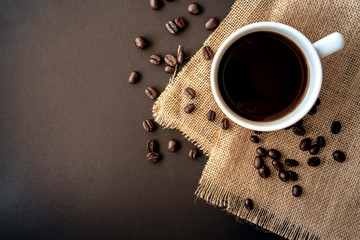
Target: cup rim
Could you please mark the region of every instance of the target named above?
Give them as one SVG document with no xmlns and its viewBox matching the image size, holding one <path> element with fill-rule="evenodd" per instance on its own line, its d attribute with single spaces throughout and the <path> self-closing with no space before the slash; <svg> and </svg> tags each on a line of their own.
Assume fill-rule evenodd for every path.
<svg viewBox="0 0 360 240">
<path fill-rule="evenodd" d="M 322 68 L 320 58 L 311 42 L 299 31 L 285 24 L 274 22 L 259 22 L 247 25 L 239 29 L 230 35 L 221 45 L 215 54 L 211 68 L 211 74 L 210 79 L 212 92 L 216 102 L 225 115 L 238 124 L 246 128 L 259 131 L 273 131 L 282 129 L 290 126 L 294 124 L 304 117 L 308 113 L 315 103 L 318 97 L 321 88 L 322 80 Z M 283 35 L 293 41 L 303 53 L 308 66 L 308 75 L 309 79 L 307 88 L 302 99 L 294 110 L 277 120 L 266 122 L 262 122 L 252 121 L 244 118 L 235 113 L 225 102 L 220 92 L 218 82 L 218 69 L 223 56 L 227 50 L 235 41 L 248 34 L 259 31 L 265 31 L 274 32 Z"/>
</svg>

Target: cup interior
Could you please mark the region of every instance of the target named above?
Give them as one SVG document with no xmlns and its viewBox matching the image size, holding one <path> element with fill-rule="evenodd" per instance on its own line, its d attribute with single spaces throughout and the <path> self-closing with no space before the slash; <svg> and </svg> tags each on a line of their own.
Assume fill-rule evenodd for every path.
<svg viewBox="0 0 360 240">
<path fill-rule="evenodd" d="M 322 80 L 322 69 L 319 56 L 312 44 L 301 32 L 287 25 L 273 22 L 260 22 L 248 25 L 238 30 L 229 36 L 222 44 L 216 53 L 212 64 L 211 73 L 211 86 L 214 97 L 218 105 L 225 114 L 234 122 L 242 126 L 253 130 L 264 131 L 272 131 L 285 128 L 294 124 L 305 116 L 310 110 L 314 104 L 320 92 Z M 308 85 L 302 99 L 294 110 L 277 120 L 262 122 L 249 120 L 238 115 L 226 104 L 219 90 L 218 75 L 219 65 L 227 49 L 235 42 L 242 37 L 248 34 L 261 31 L 274 32 L 287 38 L 297 45 L 297 46 L 302 52 L 306 60 L 308 72 Z"/>
</svg>

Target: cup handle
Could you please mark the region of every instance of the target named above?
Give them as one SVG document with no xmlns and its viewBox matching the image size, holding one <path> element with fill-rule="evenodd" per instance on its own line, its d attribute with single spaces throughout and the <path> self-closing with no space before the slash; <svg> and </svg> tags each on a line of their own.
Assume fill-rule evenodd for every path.
<svg viewBox="0 0 360 240">
<path fill-rule="evenodd" d="M 343 48 L 344 46 L 344 41 L 343 37 L 340 33 L 336 32 L 333 33 L 319 40 L 313 44 L 320 58 L 323 58 Z"/>
</svg>

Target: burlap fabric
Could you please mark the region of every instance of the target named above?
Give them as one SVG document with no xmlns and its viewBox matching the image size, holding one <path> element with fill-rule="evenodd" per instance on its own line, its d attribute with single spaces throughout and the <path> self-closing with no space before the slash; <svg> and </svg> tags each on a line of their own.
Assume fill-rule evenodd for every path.
<svg viewBox="0 0 360 240">
<path fill-rule="evenodd" d="M 160 96 L 154 106 L 153 113 L 156 121 L 163 126 L 180 130 L 191 141 L 210 156 L 202 175 L 196 195 L 210 203 L 220 207 L 237 216 L 290 239 L 360 239 L 360 161 L 359 157 L 360 133 L 360 0 L 334 0 L 330 1 L 316 0 L 238 0 L 234 4 L 230 12 L 217 29 L 204 43 L 216 51 L 220 45 L 231 33 L 247 24 L 260 21 L 274 21 L 290 25 L 303 33 L 313 42 L 335 31 L 342 33 L 345 39 L 344 49 L 322 60 L 324 76 L 320 97 L 321 103 L 316 114 L 304 117 L 304 126 L 307 130 L 306 137 L 314 139 L 322 134 L 326 139 L 327 144 L 318 155 L 321 159 L 321 165 L 317 167 L 309 167 L 305 162 L 311 155 L 298 149 L 302 137 L 294 135 L 290 129 L 260 134 L 262 147 L 279 149 L 283 156 L 282 161 L 286 158 L 298 159 L 300 165 L 293 169 L 300 175 L 297 183 L 303 187 L 303 195 L 299 198 L 292 197 L 291 191 L 293 183 L 280 181 L 269 159 L 265 160 L 272 172 L 268 180 L 259 177 L 253 166 L 256 144 L 251 143 L 248 138 L 254 133 L 231 122 L 231 127 L 225 131 L 221 129 L 220 122 L 224 115 L 217 106 L 211 92 L 209 79 L 212 61 L 204 61 L 200 50 L 194 56 Z M 332 154 L 336 149 L 346 152 L 347 160 L 341 164 L 333 160 Z M 336 119 L 344 125 L 339 135 L 330 134 L 330 125 Z M 196 90 L 196 98 L 190 100 L 183 95 L 185 87 L 191 87 Z M 255 209 L 249 212 L 244 207 L 244 200 L 248 197 L 254 200 Z M 192 114 L 184 114 L 184 107 L 191 102 L 197 107 Z M 211 109 L 217 113 L 215 122 L 207 121 L 206 114 Z"/>
</svg>

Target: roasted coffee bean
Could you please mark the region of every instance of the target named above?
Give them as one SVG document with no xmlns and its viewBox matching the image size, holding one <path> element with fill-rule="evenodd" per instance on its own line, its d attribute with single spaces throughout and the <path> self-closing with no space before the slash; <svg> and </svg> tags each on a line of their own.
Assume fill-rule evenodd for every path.
<svg viewBox="0 0 360 240">
<path fill-rule="evenodd" d="M 317 110 L 316 106 L 313 106 L 308 113 L 310 115 L 314 115 L 317 111 Z"/>
<path fill-rule="evenodd" d="M 154 127 L 154 125 L 152 121 L 150 120 L 144 120 L 143 123 L 143 127 L 145 130 L 145 131 L 149 132 L 153 131 Z"/>
<path fill-rule="evenodd" d="M 182 64 L 184 61 L 184 51 L 181 49 L 180 49 L 177 56 L 177 60 L 178 64 Z"/>
<path fill-rule="evenodd" d="M 293 127 L 293 131 L 296 135 L 300 136 L 304 136 L 306 132 L 304 128 L 301 126 L 295 126 Z"/>
<path fill-rule="evenodd" d="M 155 140 L 149 140 L 147 143 L 147 148 L 149 152 L 158 152 L 159 145 L 158 144 Z"/>
<path fill-rule="evenodd" d="M 307 164 L 310 166 L 314 166 L 312 167 L 320 165 L 320 159 L 317 157 L 313 157 L 307 160 Z"/>
<path fill-rule="evenodd" d="M 196 95 L 196 94 L 195 90 L 189 87 L 188 87 L 184 90 L 184 94 L 190 99 L 193 99 Z"/>
<path fill-rule="evenodd" d="M 279 171 L 278 176 L 280 179 L 281 180 L 285 182 L 287 182 L 288 181 L 290 177 L 288 173 L 284 171 Z"/>
<path fill-rule="evenodd" d="M 245 201 L 244 205 L 247 210 L 250 211 L 253 209 L 253 201 L 251 199 L 247 198 Z"/>
<path fill-rule="evenodd" d="M 261 178 L 266 178 L 270 176 L 270 172 L 271 173 L 269 168 L 265 165 L 259 169 L 258 168 L 258 172 Z"/>
<path fill-rule="evenodd" d="M 170 139 L 168 142 L 167 147 L 169 152 L 173 152 L 177 151 L 179 147 L 179 143 L 175 140 L 174 139 Z"/>
<path fill-rule="evenodd" d="M 146 95 L 150 98 L 149 99 L 153 100 L 157 98 L 158 96 L 158 92 L 157 94 L 156 90 L 151 87 L 147 87 L 145 90 Z"/>
<path fill-rule="evenodd" d="M 138 81 L 140 77 L 139 73 L 135 71 L 134 71 L 132 72 L 131 72 L 128 78 L 129 83 L 134 84 L 137 82 L 138 82 Z"/>
<path fill-rule="evenodd" d="M 135 38 L 134 42 L 136 47 L 140 49 L 143 49 L 147 47 L 147 43 L 145 39 L 139 36 Z"/>
<path fill-rule="evenodd" d="M 262 132 L 263 131 L 254 131 L 255 134 L 260 135 Z"/>
<path fill-rule="evenodd" d="M 299 165 L 298 161 L 291 159 L 285 159 L 285 164 L 290 167 L 295 167 Z"/>
<path fill-rule="evenodd" d="M 168 65 L 173 67 L 176 66 L 177 62 L 177 59 L 171 54 L 167 54 L 164 59 L 164 60 Z"/>
<path fill-rule="evenodd" d="M 338 121 L 334 121 L 331 126 L 331 132 L 334 134 L 338 134 L 340 132 L 341 128 L 341 123 Z"/>
<path fill-rule="evenodd" d="M 280 159 L 281 155 L 281 154 L 278 150 L 274 149 L 270 149 L 269 151 L 268 149 L 268 156 L 273 159 L 277 160 Z"/>
<path fill-rule="evenodd" d="M 296 172 L 292 171 L 287 171 L 287 172 L 289 176 L 289 180 L 293 181 L 297 181 L 298 180 L 298 176 Z"/>
<path fill-rule="evenodd" d="M 214 111 L 210 110 L 209 110 L 206 116 L 209 121 L 214 121 L 216 116 L 216 113 Z"/>
<path fill-rule="evenodd" d="M 195 15 L 196 15 L 200 13 L 200 6 L 196 3 L 190 3 L 187 8 L 187 10 L 190 14 Z"/>
<path fill-rule="evenodd" d="M 320 147 L 325 147 L 326 143 L 325 138 L 323 136 L 319 136 L 318 138 L 317 136 L 317 141 L 316 142 L 319 146 Z"/>
<path fill-rule="evenodd" d="M 280 171 L 284 168 L 283 167 L 282 163 L 278 160 L 273 160 L 272 163 L 273 167 L 278 171 Z M 269 153 L 270 155 L 270 152 Z"/>
<path fill-rule="evenodd" d="M 298 185 L 294 185 L 292 189 L 292 195 L 296 197 L 300 197 L 300 196 L 302 193 L 302 188 Z"/>
<path fill-rule="evenodd" d="M 320 149 L 319 145 L 317 144 L 315 144 L 311 146 L 309 150 L 309 151 L 311 155 L 315 155 L 318 154 L 318 153 Z"/>
<path fill-rule="evenodd" d="M 260 141 L 258 136 L 255 135 L 251 135 L 253 136 L 250 136 L 250 140 L 254 143 L 259 143 Z"/>
<path fill-rule="evenodd" d="M 189 114 L 193 112 L 195 108 L 196 107 L 192 104 L 188 104 L 190 105 L 187 105 L 184 109 L 185 112 Z"/>
<path fill-rule="evenodd" d="M 207 46 L 203 47 L 203 51 L 202 49 L 204 59 L 207 60 L 211 60 L 213 58 L 214 54 L 212 50 L 209 46 Z"/>
<path fill-rule="evenodd" d="M 217 19 L 213 17 L 211 18 L 205 22 L 205 29 L 210 30 L 215 29 L 218 25 L 219 23 Z"/>
<path fill-rule="evenodd" d="M 190 149 L 188 155 L 190 159 L 196 159 L 198 156 L 198 151 L 195 149 Z"/>
<path fill-rule="evenodd" d="M 151 63 L 155 65 L 159 65 L 162 61 L 161 57 L 157 55 L 151 55 L 150 58 L 150 63 Z"/>
<path fill-rule="evenodd" d="M 168 21 L 165 25 L 165 26 L 169 33 L 173 34 L 173 35 L 177 34 L 179 30 L 176 24 L 172 21 Z"/>
<path fill-rule="evenodd" d="M 315 101 L 315 106 L 319 106 L 321 102 L 319 97 L 318 99 L 317 97 L 316 103 Z"/>
<path fill-rule="evenodd" d="M 301 141 L 299 146 L 302 151 L 306 151 L 310 149 L 311 145 L 312 142 L 310 138 L 306 138 Z"/>
<path fill-rule="evenodd" d="M 262 147 L 258 147 L 256 150 L 256 153 L 262 157 L 266 157 L 268 153 L 267 150 Z"/>
<path fill-rule="evenodd" d="M 176 19 L 175 17 L 175 21 L 174 19 L 176 25 L 180 28 L 183 29 L 181 28 L 185 28 L 186 24 L 185 20 L 183 20 L 185 19 L 181 17 L 177 17 Z"/>
<path fill-rule="evenodd" d="M 159 153 L 153 152 L 149 152 L 151 153 L 148 153 L 146 158 L 148 162 L 153 163 L 155 163 L 159 161 L 160 157 Z"/>
<path fill-rule="evenodd" d="M 164 69 L 164 71 L 167 73 L 171 73 L 169 74 L 174 73 L 175 69 L 174 67 L 170 66 L 167 65 Z"/>
<path fill-rule="evenodd" d="M 343 162 L 347 159 L 346 158 L 345 154 L 341 151 L 338 150 L 334 152 L 333 155 L 334 160 L 338 161 L 339 162 Z"/>
<path fill-rule="evenodd" d="M 257 169 L 259 169 L 263 167 L 264 165 L 264 161 L 260 156 L 256 156 L 254 160 L 254 167 Z"/>
<path fill-rule="evenodd" d="M 157 0 L 149 0 L 150 7 L 154 10 L 157 10 L 160 6 L 159 1 Z"/>
<path fill-rule="evenodd" d="M 229 127 L 229 120 L 227 118 L 223 118 L 221 122 L 221 128 L 225 130 L 227 130 Z"/>
</svg>

